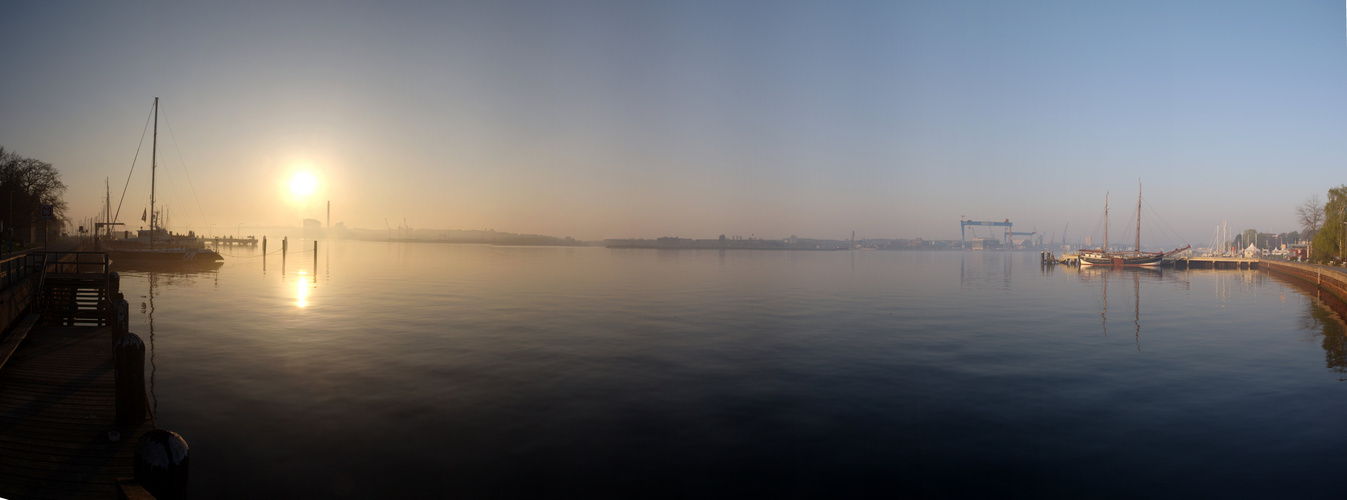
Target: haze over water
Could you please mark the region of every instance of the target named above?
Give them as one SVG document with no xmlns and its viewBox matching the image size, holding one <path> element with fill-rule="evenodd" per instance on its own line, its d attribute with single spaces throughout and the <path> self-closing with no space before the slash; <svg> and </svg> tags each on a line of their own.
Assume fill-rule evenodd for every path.
<svg viewBox="0 0 1347 500">
<path fill-rule="evenodd" d="M 291 252 L 286 262 L 237 249 L 217 271 L 194 274 L 123 272 L 123 288 L 135 311 L 131 329 L 150 341 L 149 313 L 153 310 L 153 390 L 159 426 L 180 432 L 192 446 L 192 493 L 197 498 L 298 495 L 327 497 L 600 495 L 692 496 L 889 494 L 895 492 L 1040 497 L 1269 496 L 1336 497 L 1344 483 L 1334 471 L 1347 464 L 1338 446 L 1347 436 L 1337 417 L 1347 409 L 1342 329 L 1336 318 L 1292 285 L 1257 271 L 1042 270 L 1032 253 L 672 251 L 322 241 L 316 270 L 311 254 Z"/>
</svg>

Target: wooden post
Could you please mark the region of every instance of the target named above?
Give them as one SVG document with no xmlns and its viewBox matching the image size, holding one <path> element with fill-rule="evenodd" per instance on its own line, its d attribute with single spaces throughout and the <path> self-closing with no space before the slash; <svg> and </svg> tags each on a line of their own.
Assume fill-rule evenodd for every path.
<svg viewBox="0 0 1347 500">
<path fill-rule="evenodd" d="M 317 273 L 318 249 L 318 242 L 315 240 L 313 243 L 313 250 L 314 272 L 315 278 Z"/>
<path fill-rule="evenodd" d="M 127 332 L 120 337 L 114 345 L 114 369 L 116 420 L 117 425 L 126 428 L 133 428 L 138 426 L 144 421 L 147 405 L 144 384 L 144 362 L 145 346 L 143 342 L 136 334 Z"/>
<path fill-rule="evenodd" d="M 265 258 L 266 250 L 266 237 L 264 234 L 262 241 L 262 253 L 264 258 Z"/>
<path fill-rule="evenodd" d="M 113 330 L 112 340 L 114 347 L 121 336 L 128 332 L 129 322 L 129 306 L 120 290 L 120 281 L 118 272 L 109 272 L 109 279 L 108 295 L 109 305 L 107 323 Z"/>
<path fill-rule="evenodd" d="M 190 449 L 184 439 L 177 433 L 161 429 L 155 429 L 145 433 L 137 444 L 134 457 L 134 476 L 137 483 L 159 500 L 186 500 L 189 472 Z"/>
</svg>

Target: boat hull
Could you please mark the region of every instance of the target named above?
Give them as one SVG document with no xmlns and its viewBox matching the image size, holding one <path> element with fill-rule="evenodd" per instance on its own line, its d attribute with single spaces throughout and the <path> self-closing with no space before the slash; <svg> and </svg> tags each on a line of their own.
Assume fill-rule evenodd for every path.
<svg viewBox="0 0 1347 500">
<path fill-rule="evenodd" d="M 1079 256 L 1079 261 L 1082 266 L 1103 266 L 1126 267 L 1158 267 L 1162 264 L 1163 254 L 1145 255 L 1130 255 L 1126 256 L 1103 254 L 1083 254 Z"/>
<path fill-rule="evenodd" d="M 109 255 L 113 262 L 162 263 L 212 264 L 223 260 L 221 255 L 211 249 L 162 249 L 146 250 L 109 250 Z"/>
</svg>

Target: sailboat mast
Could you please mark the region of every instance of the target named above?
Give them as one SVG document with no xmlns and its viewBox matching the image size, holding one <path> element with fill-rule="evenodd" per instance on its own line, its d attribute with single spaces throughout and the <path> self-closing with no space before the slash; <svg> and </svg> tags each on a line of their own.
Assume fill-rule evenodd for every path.
<svg viewBox="0 0 1347 500">
<path fill-rule="evenodd" d="M 107 236 L 109 240 L 112 237 L 111 228 L 110 193 L 110 189 L 109 178 L 105 178 L 105 223 L 104 225 L 107 229 Z"/>
<path fill-rule="evenodd" d="M 1109 227 L 1108 218 L 1108 194 L 1106 191 L 1106 204 L 1104 218 L 1105 218 L 1104 235 L 1104 243 L 1103 252 L 1106 253 L 1108 252 L 1109 243 L 1108 239 L 1108 225 Z"/>
<path fill-rule="evenodd" d="M 155 188 L 155 172 L 157 168 L 156 158 L 157 148 L 157 113 L 159 98 L 155 96 L 154 105 L 154 127 L 152 143 L 152 186 L 150 204 L 150 239 L 149 239 L 151 251 L 154 247 L 154 236 L 156 225 L 156 219 L 154 206 L 155 198 L 154 194 Z"/>
<path fill-rule="evenodd" d="M 1137 253 L 1141 251 L 1140 241 L 1141 213 L 1141 198 L 1140 189 L 1141 185 L 1139 180 L 1138 206 L 1137 215 L 1137 220 L 1136 249 Z"/>
</svg>

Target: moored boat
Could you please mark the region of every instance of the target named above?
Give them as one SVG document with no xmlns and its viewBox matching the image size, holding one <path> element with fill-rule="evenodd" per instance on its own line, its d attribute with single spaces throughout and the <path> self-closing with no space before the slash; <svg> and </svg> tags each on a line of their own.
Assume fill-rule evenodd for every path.
<svg viewBox="0 0 1347 500">
<path fill-rule="evenodd" d="M 147 212 L 150 229 L 138 231 L 135 238 L 104 240 L 109 255 L 114 262 L 213 264 L 222 261 L 223 257 L 216 251 L 206 248 L 200 239 L 194 234 L 184 235 L 171 233 L 159 226 L 160 215 L 155 208 L 154 183 L 156 173 L 158 97 L 154 102 L 154 129 L 151 162 L 151 187 L 150 206 Z"/>
<path fill-rule="evenodd" d="M 1078 261 L 1081 266 L 1149 267 L 1160 267 L 1165 257 L 1190 249 L 1190 245 L 1167 252 L 1141 252 L 1141 197 L 1139 189 L 1135 249 L 1130 251 L 1109 251 L 1108 230 L 1108 200 L 1106 194 L 1106 199 L 1104 219 L 1104 244 L 1102 248 L 1096 249 L 1080 249 L 1078 255 Z"/>
</svg>

